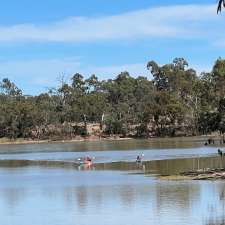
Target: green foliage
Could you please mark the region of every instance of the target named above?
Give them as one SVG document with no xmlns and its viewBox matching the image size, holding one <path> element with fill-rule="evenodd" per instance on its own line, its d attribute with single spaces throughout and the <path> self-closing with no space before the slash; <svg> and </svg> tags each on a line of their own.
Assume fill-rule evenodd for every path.
<svg viewBox="0 0 225 225">
<path fill-rule="evenodd" d="M 97 77 L 93 75 L 86 79 L 78 73 L 71 77 L 71 82 L 62 82 L 57 89 L 53 89 L 48 93 L 43 93 L 37 96 L 24 96 L 19 88 L 7 78 L 3 79 L 0 83 L 0 137 L 19 138 L 49 138 L 55 135 L 73 137 L 77 135 L 88 135 L 90 131 L 89 125 L 93 123 L 100 125 L 101 132 L 109 135 L 134 136 L 142 137 L 157 136 L 171 136 L 179 134 L 183 132 L 183 135 L 202 133 L 206 134 L 215 131 L 225 132 L 225 60 L 220 58 L 216 61 L 211 73 L 202 73 L 199 77 L 192 68 L 188 68 L 188 64 L 184 58 L 175 58 L 173 62 L 162 66 L 151 60 L 147 65 L 147 68 L 153 77 L 152 81 L 142 76 L 135 78 L 131 76 L 128 72 L 122 72 L 116 78 L 103 81 L 99 81 Z"/>
<path fill-rule="evenodd" d="M 198 125 L 199 131 L 203 134 L 207 134 L 214 131 L 222 129 L 222 125 L 220 129 L 220 121 L 221 123 L 220 115 L 218 113 L 214 112 L 201 112 L 200 116 L 199 117 Z"/>
</svg>

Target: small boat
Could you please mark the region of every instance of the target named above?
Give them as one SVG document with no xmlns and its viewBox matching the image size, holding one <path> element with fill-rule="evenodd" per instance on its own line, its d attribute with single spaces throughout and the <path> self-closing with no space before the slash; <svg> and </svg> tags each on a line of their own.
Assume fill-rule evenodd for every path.
<svg viewBox="0 0 225 225">
<path fill-rule="evenodd" d="M 84 164 L 90 166 L 94 165 L 93 164 L 93 162 L 91 161 L 84 161 Z"/>
<path fill-rule="evenodd" d="M 78 160 L 80 165 L 84 165 L 91 166 L 93 165 L 93 162 L 91 158 L 89 157 L 85 157 L 84 159 L 80 159 L 80 157 Z"/>
</svg>

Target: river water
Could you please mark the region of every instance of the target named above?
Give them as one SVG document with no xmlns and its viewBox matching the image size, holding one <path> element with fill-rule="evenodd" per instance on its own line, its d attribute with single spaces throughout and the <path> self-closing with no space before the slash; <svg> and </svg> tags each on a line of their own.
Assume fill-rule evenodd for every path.
<svg viewBox="0 0 225 225">
<path fill-rule="evenodd" d="M 153 174 L 166 172 L 186 166 L 201 165 L 205 164 L 194 160 L 200 158 L 204 161 L 206 166 L 216 159 L 217 145 L 204 147 L 204 140 L 187 138 L 183 139 L 156 139 L 151 141 L 139 140 L 89 142 L 54 144 L 26 145 L 0 145 L 0 217 L 2 225 L 125 225 L 148 224 L 157 225 L 224 224 L 225 220 L 225 181 L 163 181 L 158 179 Z M 78 158 L 87 155 L 94 157 L 95 166 L 91 168 L 80 168 L 67 163 L 73 162 Z M 141 167 L 137 166 L 134 162 L 137 154 L 144 154 L 144 160 L 153 162 L 146 162 L 145 166 L 154 170 L 151 174 Z M 37 163 L 25 164 L 26 160 L 33 162 L 45 161 L 50 162 L 47 164 Z M 53 162 L 65 162 L 59 166 Z M 203 157 L 207 157 L 206 161 Z"/>
</svg>

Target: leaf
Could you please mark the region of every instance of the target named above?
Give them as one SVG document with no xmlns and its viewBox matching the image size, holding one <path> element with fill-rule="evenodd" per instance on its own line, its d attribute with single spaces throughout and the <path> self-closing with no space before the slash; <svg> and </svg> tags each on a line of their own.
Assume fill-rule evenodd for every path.
<svg viewBox="0 0 225 225">
<path fill-rule="evenodd" d="M 221 12 L 223 6 L 224 8 L 225 6 L 225 0 L 219 0 L 217 10 L 217 14 Z"/>
</svg>

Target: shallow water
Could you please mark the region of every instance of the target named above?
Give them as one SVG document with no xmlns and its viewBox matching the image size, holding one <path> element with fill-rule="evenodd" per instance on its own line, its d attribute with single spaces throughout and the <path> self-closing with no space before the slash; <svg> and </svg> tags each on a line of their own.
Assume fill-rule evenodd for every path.
<svg viewBox="0 0 225 225">
<path fill-rule="evenodd" d="M 8 225 L 41 225 L 87 225 L 94 224 L 103 225 L 107 224 L 112 225 L 137 224 L 182 224 L 186 225 L 193 224 L 205 224 L 209 221 L 223 219 L 225 202 L 224 193 L 225 183 L 221 182 L 174 182 L 158 181 L 153 178 L 140 175 L 127 175 L 127 173 L 116 171 L 93 171 L 83 172 L 65 169 L 46 169 L 34 167 L 19 169 L 0 169 L 0 179 L 5 182 L 0 183 L 0 212 L 1 224 Z"/>
<path fill-rule="evenodd" d="M 217 157 L 208 157 L 208 159 L 177 159 L 179 158 L 215 155 L 217 146 L 207 147 L 202 147 L 202 140 L 174 139 L 168 141 L 168 149 L 163 141 L 154 140 L 154 142 L 142 141 L 104 142 L 74 143 L 66 144 L 30 145 L 0 146 L 0 159 L 13 159 L 15 163 L 21 159 L 54 161 L 59 160 L 72 162 L 74 158 L 83 156 L 88 154 L 96 157 L 96 161 L 104 164 L 97 164 L 91 169 L 82 168 L 78 171 L 76 167 L 60 164 L 53 167 L 39 164 L 35 166 L 28 165 L 23 168 L 23 162 L 6 167 L 0 167 L 0 212 L 1 224 L 8 225 L 116 225 L 156 224 L 160 225 L 223 224 L 225 204 L 225 182 L 219 181 L 214 182 L 206 181 L 160 181 L 156 177 L 146 174 L 142 166 L 137 165 L 133 162 L 137 154 L 144 152 L 146 160 L 151 159 L 156 161 L 143 163 L 148 169 L 158 173 L 165 173 L 184 168 L 213 164 L 217 161 Z M 83 154 L 84 146 L 89 146 Z M 174 159 L 172 160 L 160 160 L 158 159 Z"/>
<path fill-rule="evenodd" d="M 142 140 L 107 141 L 101 141 L 69 143 L 42 144 L 20 145 L 0 145 L 0 160 L 8 159 L 32 160 L 50 160 L 73 161 L 79 158 L 87 156 L 94 157 L 96 163 L 100 163 L 124 161 L 134 161 L 137 155 L 144 154 L 144 160 L 156 160 L 165 159 L 182 158 L 203 156 L 216 154 L 218 146 L 217 145 L 209 146 L 204 146 L 204 139 L 178 138 L 171 139 L 164 139 Z"/>
</svg>

